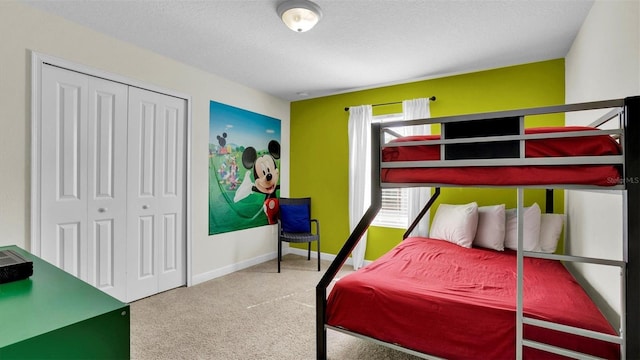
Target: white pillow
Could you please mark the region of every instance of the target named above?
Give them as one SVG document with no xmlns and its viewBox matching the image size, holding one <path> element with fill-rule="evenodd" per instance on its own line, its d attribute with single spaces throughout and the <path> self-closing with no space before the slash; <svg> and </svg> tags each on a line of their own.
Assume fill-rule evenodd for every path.
<svg viewBox="0 0 640 360">
<path fill-rule="evenodd" d="M 524 208 L 523 221 L 523 249 L 526 251 L 539 251 L 539 243 L 541 211 L 537 203 L 535 203 L 530 207 Z M 505 211 L 506 215 L 506 221 L 505 248 L 517 250 L 517 222 L 516 209 L 509 209 Z"/>
<path fill-rule="evenodd" d="M 432 224 L 430 230 L 430 238 L 438 239 L 448 241 L 466 248 L 470 248 L 476 233 L 478 221 L 478 207 L 477 203 L 473 202 L 468 204 L 462 205 L 440 204 L 437 210 Z"/>
<path fill-rule="evenodd" d="M 489 206 L 483 206 L 478 208 L 478 225 L 473 245 L 500 251 L 504 250 L 506 218 L 505 211 L 505 204 Z"/>
<path fill-rule="evenodd" d="M 540 251 L 547 253 L 555 253 L 565 219 L 565 214 L 542 214 L 541 217 L 540 233 L 539 240 Z"/>
</svg>

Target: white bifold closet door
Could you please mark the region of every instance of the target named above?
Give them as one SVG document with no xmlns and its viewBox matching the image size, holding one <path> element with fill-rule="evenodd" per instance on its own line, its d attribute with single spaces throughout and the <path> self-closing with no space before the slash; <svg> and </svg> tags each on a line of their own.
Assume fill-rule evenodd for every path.
<svg viewBox="0 0 640 360">
<path fill-rule="evenodd" d="M 138 299 L 185 284 L 184 197 L 184 176 L 185 100 L 130 87 L 128 136 L 129 162 L 127 175 L 128 181 L 128 201 L 127 210 L 129 218 L 127 233 L 129 247 L 127 252 L 128 262 L 134 266 L 128 272 L 128 293 L 130 298 Z"/>
<path fill-rule="evenodd" d="M 40 256 L 48 261 L 122 301 L 128 302 L 186 284 L 184 211 L 185 145 L 185 100 L 43 64 L 41 97 Z"/>
</svg>

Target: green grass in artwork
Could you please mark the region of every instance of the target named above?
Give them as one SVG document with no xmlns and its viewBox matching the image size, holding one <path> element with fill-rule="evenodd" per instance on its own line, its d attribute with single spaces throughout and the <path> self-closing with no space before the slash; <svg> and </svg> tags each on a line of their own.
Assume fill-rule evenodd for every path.
<svg viewBox="0 0 640 360">
<path fill-rule="evenodd" d="M 234 201 L 235 193 L 241 185 L 247 171 L 241 164 L 242 152 L 232 152 L 228 154 L 211 154 L 209 158 L 209 231 L 210 235 L 266 225 L 268 221 L 262 209 L 265 198 L 263 194 L 253 193 L 242 199 Z"/>
</svg>

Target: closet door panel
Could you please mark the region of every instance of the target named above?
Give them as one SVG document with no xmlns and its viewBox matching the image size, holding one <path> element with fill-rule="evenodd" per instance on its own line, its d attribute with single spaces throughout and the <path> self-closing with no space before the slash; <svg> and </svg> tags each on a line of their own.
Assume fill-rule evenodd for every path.
<svg viewBox="0 0 640 360">
<path fill-rule="evenodd" d="M 162 261 L 162 269 L 163 275 L 178 270 L 177 266 L 179 262 L 178 256 L 180 255 L 179 247 L 180 247 L 179 241 L 180 237 L 177 224 L 177 218 L 176 214 L 165 214 L 162 218 L 162 242 L 164 250 L 164 255 Z"/>
<path fill-rule="evenodd" d="M 154 284 L 155 282 L 156 268 L 155 230 L 154 221 L 155 220 L 153 216 L 140 216 L 138 219 L 138 241 L 137 241 L 139 257 L 137 263 L 131 270 L 133 271 L 137 271 L 137 278 L 139 282 L 146 279 L 151 279 Z M 150 287 L 155 289 L 155 285 Z"/>
<path fill-rule="evenodd" d="M 139 189 L 138 197 L 152 199 L 155 195 L 155 185 L 156 181 L 155 176 L 156 136 L 157 108 L 156 104 L 147 102 L 140 102 L 139 126 L 135 137 L 139 139 L 135 150 L 138 155 L 137 164 L 139 164 L 137 180 L 137 185 Z"/>
<path fill-rule="evenodd" d="M 157 106 L 152 95 L 140 89 L 132 88 L 130 92 L 128 133 L 129 153 L 129 158 L 127 179 L 128 185 L 128 199 L 127 212 L 129 216 L 128 237 L 129 249 L 127 255 L 127 265 L 130 270 L 127 277 L 127 290 L 128 302 L 157 293 L 158 272 L 156 259 L 159 254 L 157 243 L 156 217 L 154 213 L 156 208 L 156 175 L 155 168 L 157 120 Z"/>
<path fill-rule="evenodd" d="M 135 251 L 128 251 L 129 267 L 141 269 L 137 272 L 130 272 L 128 278 L 129 301 L 186 284 L 185 260 L 184 199 L 184 179 L 185 175 L 184 154 L 185 101 L 168 96 L 131 87 L 130 92 L 129 121 L 129 130 L 128 213 L 131 218 L 137 219 L 137 225 L 129 226 L 128 235 L 130 244 L 134 244 Z"/>
<path fill-rule="evenodd" d="M 86 241 L 87 207 L 87 182 L 86 178 L 87 162 L 86 118 L 88 102 L 88 78 L 84 75 L 45 65 L 42 70 L 41 139 L 41 152 L 40 173 L 44 175 L 40 182 L 41 204 L 41 241 L 40 256 L 47 261 L 86 281 Z"/>
<path fill-rule="evenodd" d="M 93 233 L 91 236 L 93 239 L 92 248 L 90 254 L 92 264 L 89 270 L 93 274 L 91 276 L 94 286 L 115 296 L 114 292 L 107 290 L 117 286 L 116 275 L 117 268 L 113 263 L 117 260 L 116 251 L 116 240 L 114 234 L 114 221 L 110 219 L 94 221 Z"/>
<path fill-rule="evenodd" d="M 127 128 L 128 86 L 118 83 L 96 78 L 90 78 L 89 87 L 88 132 L 89 136 L 88 145 L 88 218 L 90 230 L 88 234 L 88 282 L 109 294 L 123 300 L 126 295 L 126 228 L 127 216 L 126 212 Z"/>
<path fill-rule="evenodd" d="M 81 244 L 81 233 L 83 229 L 82 223 L 77 222 L 71 223 L 61 223 L 57 224 L 57 237 L 55 240 L 55 249 L 56 253 L 54 257 L 58 263 L 57 266 L 70 273 L 78 277 L 81 272 L 81 268 L 83 261 L 81 253 L 81 249 L 84 248 Z"/>
<path fill-rule="evenodd" d="M 159 195 L 159 214 L 161 221 L 159 232 L 161 238 L 159 291 L 163 291 L 180 286 L 186 283 L 185 264 L 185 252 L 184 207 L 185 209 L 184 192 L 185 166 L 184 162 L 185 154 L 185 137 L 186 117 L 185 113 L 186 101 L 164 95 L 163 104 L 163 111 L 160 120 L 161 130 L 161 151 L 158 152 L 159 156 L 158 177 L 161 191 Z"/>
</svg>

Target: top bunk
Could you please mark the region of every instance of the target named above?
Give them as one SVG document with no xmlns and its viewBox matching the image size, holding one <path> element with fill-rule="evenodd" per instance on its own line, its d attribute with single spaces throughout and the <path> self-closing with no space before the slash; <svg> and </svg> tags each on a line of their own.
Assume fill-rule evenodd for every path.
<svg viewBox="0 0 640 360">
<path fill-rule="evenodd" d="M 380 187 L 435 186 L 478 186 L 570 188 L 626 189 L 626 180 L 625 164 L 637 161 L 638 155 L 630 150 L 627 139 L 631 138 L 628 129 L 629 113 L 639 113 L 639 97 L 622 99 L 486 113 L 372 124 L 372 137 L 374 145 L 374 174 L 379 172 Z M 564 114 L 575 111 L 576 115 L 589 120 L 589 126 L 543 127 L 525 128 L 525 119 L 539 115 Z M 414 135 L 401 137 L 392 129 L 407 126 L 431 125 L 439 124 L 441 135 Z"/>
</svg>

